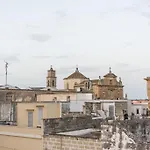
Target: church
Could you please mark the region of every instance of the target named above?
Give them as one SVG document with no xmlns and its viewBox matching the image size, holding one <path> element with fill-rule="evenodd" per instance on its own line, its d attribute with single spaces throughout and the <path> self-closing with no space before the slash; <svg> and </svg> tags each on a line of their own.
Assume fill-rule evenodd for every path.
<svg viewBox="0 0 150 150">
<path fill-rule="evenodd" d="M 68 90 L 73 91 L 73 90 L 82 91 L 88 91 L 93 92 L 94 99 L 119 99 L 124 99 L 123 86 L 121 78 L 118 80 L 116 75 L 112 72 L 111 68 L 109 68 L 109 72 L 101 78 L 100 75 L 98 79 L 91 79 L 87 77 L 80 72 L 78 66 L 73 73 L 64 79 L 64 90 Z M 49 71 L 48 69 L 47 83 L 47 87 L 54 89 L 56 88 L 56 71 L 51 67 Z M 125 98 L 127 98 L 126 96 Z"/>
</svg>

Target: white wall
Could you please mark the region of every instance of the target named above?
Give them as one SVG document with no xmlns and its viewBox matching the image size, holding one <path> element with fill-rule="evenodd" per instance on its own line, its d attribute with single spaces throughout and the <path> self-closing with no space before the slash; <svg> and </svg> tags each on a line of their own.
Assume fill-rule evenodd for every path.
<svg viewBox="0 0 150 150">
<path fill-rule="evenodd" d="M 128 115 L 131 116 L 132 110 L 132 101 L 131 100 L 127 100 L 127 103 Z"/>
<path fill-rule="evenodd" d="M 115 103 L 102 103 L 102 109 L 106 112 L 106 116 L 109 117 L 109 107 L 110 105 L 114 106 L 114 115 L 115 115 Z M 115 116 L 114 116 L 114 117 L 115 117 Z"/>
<path fill-rule="evenodd" d="M 83 112 L 83 106 L 85 102 L 93 100 L 92 99 L 92 93 L 76 93 L 76 100 L 74 101 L 70 101 L 70 112 Z"/>
<path fill-rule="evenodd" d="M 141 104 L 137 105 L 136 104 L 132 104 L 131 109 L 131 113 L 132 111 L 135 115 L 140 116 L 144 113 L 143 109 L 145 108 L 145 112 L 146 114 L 146 110 L 148 106 L 144 104 L 145 105 Z M 137 115 L 137 109 L 139 109 L 139 115 Z"/>
<path fill-rule="evenodd" d="M 76 93 L 76 100 L 92 100 L 92 93 Z"/>
<path fill-rule="evenodd" d="M 83 112 L 83 106 L 86 100 L 79 100 L 75 101 L 70 101 L 70 112 Z"/>
</svg>

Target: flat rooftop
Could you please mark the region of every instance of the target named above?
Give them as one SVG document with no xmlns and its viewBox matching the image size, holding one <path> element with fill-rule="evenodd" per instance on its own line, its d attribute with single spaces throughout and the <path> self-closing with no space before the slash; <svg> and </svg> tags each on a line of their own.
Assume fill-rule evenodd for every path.
<svg viewBox="0 0 150 150">
<path fill-rule="evenodd" d="M 121 102 L 127 102 L 127 100 L 89 100 L 84 103 L 108 103 Z"/>
<path fill-rule="evenodd" d="M 78 130 L 66 132 L 61 132 L 56 134 L 59 135 L 73 136 L 78 137 L 93 138 L 99 138 L 101 136 L 101 132 L 100 129 L 96 129 L 90 128 L 88 129 Z"/>
</svg>

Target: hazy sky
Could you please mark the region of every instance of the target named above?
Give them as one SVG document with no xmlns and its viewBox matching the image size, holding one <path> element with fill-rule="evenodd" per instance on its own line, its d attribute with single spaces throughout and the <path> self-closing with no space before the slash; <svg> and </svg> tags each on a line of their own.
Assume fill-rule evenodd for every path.
<svg viewBox="0 0 150 150">
<path fill-rule="evenodd" d="M 148 0 L 2 0 L 0 2 L 0 84 L 5 84 L 5 75 L 4 60 L 9 62 L 8 77 L 8 84 L 24 87 L 33 86 L 45 86 L 47 71 L 51 64 L 57 70 L 58 84 L 58 88 L 63 88 L 63 78 L 72 73 L 77 65 L 79 66 L 79 70 L 85 75 L 93 79 L 102 76 L 108 72 L 108 68 L 112 66 L 112 71 L 119 77 L 121 77 L 125 86 L 124 90 L 128 95 L 129 98 L 146 98 L 146 83 L 143 78 L 150 75 L 150 1 Z"/>
</svg>

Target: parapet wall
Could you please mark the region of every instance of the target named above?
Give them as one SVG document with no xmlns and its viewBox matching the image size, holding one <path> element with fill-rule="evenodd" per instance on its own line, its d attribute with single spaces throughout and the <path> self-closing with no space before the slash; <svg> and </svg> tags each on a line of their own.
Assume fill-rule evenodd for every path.
<svg viewBox="0 0 150 150">
<path fill-rule="evenodd" d="M 97 122 L 101 121 L 92 120 L 91 116 L 84 116 L 80 117 L 68 117 L 60 118 L 48 119 L 44 119 L 43 123 L 44 135 L 54 134 L 60 132 L 72 131 L 76 130 L 80 130 L 90 128 L 96 127 L 96 124 L 100 124 Z"/>
<path fill-rule="evenodd" d="M 63 136 L 55 135 L 52 135 L 44 137 L 43 142 L 43 146 L 44 148 L 42 149 L 47 150 L 62 150 L 60 149 L 65 150 L 102 150 L 101 143 L 102 142 L 98 139 L 82 138 L 80 137 L 76 138 L 78 137 Z"/>
</svg>

